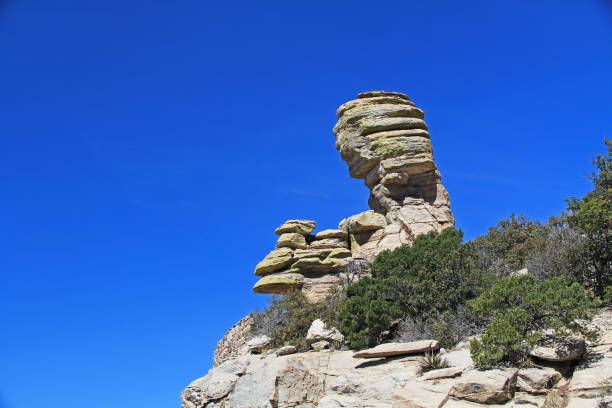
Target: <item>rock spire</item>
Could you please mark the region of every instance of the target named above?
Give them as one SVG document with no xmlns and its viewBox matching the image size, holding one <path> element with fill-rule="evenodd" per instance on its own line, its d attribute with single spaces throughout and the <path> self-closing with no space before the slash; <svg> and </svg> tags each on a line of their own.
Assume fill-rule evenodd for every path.
<svg viewBox="0 0 612 408">
<path fill-rule="evenodd" d="M 406 95 L 395 92 L 374 91 L 359 94 L 357 99 L 341 105 L 337 111 L 338 120 L 334 128 L 337 149 L 348 166 L 351 177 L 364 180 L 370 190 L 369 205 L 374 214 L 384 216 L 386 227 L 364 232 L 356 230 L 351 235 L 351 252 L 360 253 L 370 261 L 383 250 L 411 244 L 416 236 L 431 231 L 440 231 L 455 224 L 450 207 L 449 195 L 441 182 L 441 176 L 434 162 L 432 146 L 423 111 L 415 106 Z M 342 226 L 350 232 L 351 226 L 349 222 Z"/>
</svg>

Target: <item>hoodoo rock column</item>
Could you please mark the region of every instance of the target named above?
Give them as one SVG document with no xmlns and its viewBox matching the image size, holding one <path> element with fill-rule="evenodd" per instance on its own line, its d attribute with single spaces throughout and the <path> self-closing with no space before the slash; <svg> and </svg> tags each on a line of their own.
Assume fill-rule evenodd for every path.
<svg viewBox="0 0 612 408">
<path fill-rule="evenodd" d="M 348 164 L 351 177 L 364 180 L 370 190 L 369 205 L 373 211 L 367 217 L 373 219 L 378 218 L 375 225 L 365 228 L 355 223 L 355 217 L 365 218 L 362 213 L 341 223 L 341 228 L 350 233 L 351 252 L 361 254 L 371 262 L 378 253 L 386 249 L 393 249 L 402 245 L 410 245 L 418 235 L 432 231 L 439 231 L 454 225 L 454 218 L 450 209 L 449 195 L 441 182 L 441 176 L 434 162 L 432 145 L 424 118 L 424 112 L 415 106 L 406 95 L 394 92 L 374 91 L 359 94 L 357 99 L 343 104 L 337 111 L 338 121 L 334 128 L 336 139 L 336 148 L 340 151 L 342 159 Z"/>
</svg>

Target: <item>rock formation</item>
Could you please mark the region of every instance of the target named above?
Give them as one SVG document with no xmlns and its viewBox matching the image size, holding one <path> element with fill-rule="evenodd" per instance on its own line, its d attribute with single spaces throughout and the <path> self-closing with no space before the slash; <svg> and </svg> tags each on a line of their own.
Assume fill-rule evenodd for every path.
<svg viewBox="0 0 612 408">
<path fill-rule="evenodd" d="M 316 225 L 314 220 L 288 220 L 275 231 L 279 236 L 276 246 L 255 268 L 255 274 L 261 277 L 252 290 L 257 293 L 280 294 L 300 288 L 311 301 L 321 300 L 335 283 L 354 274 L 346 268 L 353 263 L 358 278 L 367 272 L 367 263 L 373 261 L 377 254 L 387 249 L 391 250 L 403 245 L 410 245 L 417 235 L 431 231 L 440 231 L 454 224 L 448 195 L 434 162 L 432 148 L 422 110 L 416 108 L 406 95 L 392 92 L 377 91 L 359 94 L 358 99 L 346 103 L 337 110 L 338 121 L 334 128 L 337 148 L 348 165 L 351 177 L 364 179 L 371 192 L 369 202 L 371 210 L 341 220 L 338 229 L 327 229 L 312 235 Z"/>
<path fill-rule="evenodd" d="M 312 324 L 305 338 L 313 350 L 299 353 L 295 346 L 286 344 L 275 350 L 268 336 L 254 336 L 253 318 L 249 315 L 230 329 L 218 344 L 214 354 L 214 367 L 203 377 L 192 382 L 181 394 L 183 408 L 302 408 L 378 407 L 395 408 L 544 407 L 591 408 L 612 407 L 612 309 L 602 309 L 590 324 L 602 332 L 596 341 L 569 338 L 564 342 L 552 342 L 543 337 L 533 352 L 533 366 L 490 370 L 476 370 L 470 355 L 469 342 L 464 340 L 448 353 L 440 348 L 436 340 L 422 340 L 409 343 L 388 343 L 355 353 L 349 350 L 326 349 L 322 343 L 343 343 L 342 334 L 317 319 Z M 288 220 L 275 231 L 279 236 L 276 247 L 255 267 L 255 274 L 260 277 L 253 290 L 258 293 L 282 293 L 300 288 L 311 301 L 321 300 L 339 279 L 355 280 L 366 273 L 368 264 L 381 251 L 411 244 L 417 235 L 431 231 L 440 231 L 454 224 L 447 193 L 434 163 L 431 144 L 422 112 L 403 94 L 387 92 L 367 92 L 340 107 L 335 128 L 336 146 L 347 163 L 351 177 L 364 179 L 371 192 L 369 202 L 371 210 L 346 218 L 338 227 L 313 234 L 316 224 L 308 220 Z M 421 373 L 420 368 L 423 353 L 438 350 L 448 367 Z"/>
<path fill-rule="evenodd" d="M 359 94 L 357 99 L 343 104 L 337 111 L 338 121 L 334 128 L 336 147 L 340 152 L 343 160 L 348 164 L 351 177 L 363 179 L 370 190 L 369 206 L 374 212 L 368 215 L 373 221 L 369 227 L 354 227 L 355 218 L 351 217 L 340 226 L 351 234 L 351 250 L 355 253 L 360 253 L 370 261 L 383 250 L 411 244 L 416 236 L 431 231 L 440 231 L 454 224 L 448 193 L 441 182 L 441 177 L 433 160 L 433 151 L 423 111 L 415 106 L 406 95 L 393 92 L 376 91 Z M 355 217 L 365 217 L 361 214 Z"/>
<path fill-rule="evenodd" d="M 255 268 L 255 275 L 262 277 L 255 285 L 253 289 L 255 293 L 281 294 L 294 289 L 301 289 L 310 301 L 318 301 L 325 297 L 331 287 L 346 275 L 349 262 L 353 261 L 351 252 L 348 248 L 348 236 L 346 232 L 341 230 L 324 230 L 315 235 L 311 234 L 316 225 L 314 221 L 304 220 L 288 220 L 274 232 L 279 235 L 276 249 L 269 253 Z"/>
</svg>

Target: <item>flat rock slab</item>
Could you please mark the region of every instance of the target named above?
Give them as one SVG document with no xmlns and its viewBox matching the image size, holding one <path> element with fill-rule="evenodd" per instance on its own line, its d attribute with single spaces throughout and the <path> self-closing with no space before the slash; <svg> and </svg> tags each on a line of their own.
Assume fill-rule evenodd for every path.
<svg viewBox="0 0 612 408">
<path fill-rule="evenodd" d="M 451 368 L 446 368 L 429 371 L 422 376 L 421 379 L 426 380 L 431 380 L 447 378 L 452 378 L 460 376 L 463 373 L 464 369 L 463 367 L 449 367 Z"/>
<path fill-rule="evenodd" d="M 465 374 L 458 381 L 450 390 L 449 395 L 455 398 L 483 404 L 501 404 L 513 398 L 517 377 L 517 369 L 497 369 L 485 371 L 472 370 Z"/>
<path fill-rule="evenodd" d="M 287 233 L 295 233 L 306 236 L 310 234 L 315 228 L 317 222 L 310 220 L 287 220 L 283 225 L 275 230 L 276 235 L 281 235 Z"/>
<path fill-rule="evenodd" d="M 398 387 L 395 391 L 392 398 L 393 408 L 439 408 L 444 406 L 448 398 L 448 392 L 452 384 L 419 384 L 415 383 L 402 387 Z"/>
<path fill-rule="evenodd" d="M 420 340 L 422 341 L 417 341 L 405 343 L 387 343 L 368 349 L 357 352 L 352 356 L 355 358 L 375 358 L 395 356 L 404 355 L 427 352 L 437 350 L 439 349 L 439 342 L 435 340 Z"/>
<path fill-rule="evenodd" d="M 580 364 L 575 368 L 572 379 L 570 383 L 570 391 L 575 392 L 593 391 L 605 389 L 606 384 L 612 384 L 612 346 L 608 345 L 605 345 L 596 347 L 590 351 Z"/>
</svg>

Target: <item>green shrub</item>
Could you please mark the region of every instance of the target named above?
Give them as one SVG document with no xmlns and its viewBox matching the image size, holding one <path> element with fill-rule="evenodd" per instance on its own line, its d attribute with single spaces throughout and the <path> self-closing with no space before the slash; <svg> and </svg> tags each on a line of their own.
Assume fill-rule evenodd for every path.
<svg viewBox="0 0 612 408">
<path fill-rule="evenodd" d="M 419 372 L 422 373 L 433 370 L 450 367 L 449 366 L 446 360 L 442 358 L 440 354 L 432 352 L 427 352 L 424 356 L 419 363 Z"/>
<path fill-rule="evenodd" d="M 487 234 L 477 237 L 474 241 L 485 267 L 495 272 L 499 276 L 506 276 L 515 271 L 524 268 L 528 260 L 544 249 L 548 232 L 548 228 L 536 221 L 530 221 L 523 215 L 516 216 L 513 214 L 508 218 L 501 220 L 496 226 L 490 227 Z"/>
<path fill-rule="evenodd" d="M 608 285 L 605 289 L 604 294 L 604 298 L 603 300 L 606 305 L 611 306 L 612 306 L 612 285 Z"/>
<path fill-rule="evenodd" d="M 477 317 L 491 320 L 480 340 L 475 339 L 471 343 L 471 354 L 476 365 L 481 368 L 519 363 L 526 357 L 526 353 L 537 341 L 542 330 L 552 329 L 558 336 L 573 332 L 586 332 L 583 328 L 576 323 L 577 319 L 590 319 L 590 310 L 599 304 L 598 300 L 592 298 L 592 293 L 584 289 L 576 283 L 569 285 L 564 277 L 557 277 L 539 283 L 531 274 L 518 277 L 513 277 L 500 279 L 477 299 L 468 303 Z"/>
<path fill-rule="evenodd" d="M 266 335 L 270 337 L 274 346 L 279 347 L 289 344 L 294 345 L 301 351 L 305 351 L 309 349 L 305 339 L 308 330 L 314 320 L 320 319 L 330 326 L 339 326 L 339 311 L 345 298 L 345 289 L 341 285 L 333 287 L 326 299 L 319 303 L 312 303 L 308 301 L 302 292 L 298 290 L 289 292 L 281 296 L 272 296 L 268 307 L 262 311 L 254 313 L 254 335 Z"/>
<path fill-rule="evenodd" d="M 581 199 L 573 198 L 567 200 L 567 211 L 562 220 L 570 226 L 580 230 L 584 238 L 584 244 L 577 249 L 574 255 L 578 260 L 576 268 L 570 271 L 572 278 L 593 290 L 596 295 L 603 296 L 606 286 L 612 285 L 612 139 L 605 139 L 608 151 L 607 155 L 598 155 L 593 162 L 597 170 L 591 177 L 595 189 Z"/>
<path fill-rule="evenodd" d="M 392 321 L 401 318 L 413 318 L 438 314 L 453 310 L 464 304 L 466 300 L 476 298 L 490 283 L 492 278 L 479 267 L 479 257 L 472 243 L 462 244 L 462 233 L 450 227 L 441 233 L 432 232 L 419 236 L 411 247 L 406 246 L 380 253 L 372 265 L 372 277 L 365 278 L 350 286 L 347 291 L 347 299 L 341 313 L 341 330 L 353 348 L 360 349 L 373 346 L 381 342 Z"/>
</svg>

